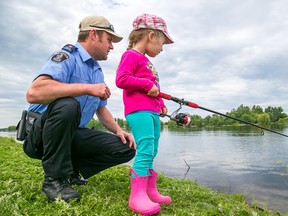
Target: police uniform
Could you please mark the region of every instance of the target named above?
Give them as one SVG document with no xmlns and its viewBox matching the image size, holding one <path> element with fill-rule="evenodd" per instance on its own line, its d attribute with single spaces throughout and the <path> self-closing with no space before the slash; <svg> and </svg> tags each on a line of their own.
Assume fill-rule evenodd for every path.
<svg viewBox="0 0 288 216">
<path fill-rule="evenodd" d="M 67 177 L 74 174 L 75 170 L 79 170 L 83 177 L 87 178 L 103 170 L 112 166 L 127 162 L 134 157 L 135 151 L 122 143 L 119 137 L 110 133 L 85 128 L 98 108 L 107 105 L 107 101 L 94 96 L 86 95 L 73 98 L 69 97 L 65 98 L 61 98 L 47 105 L 41 104 L 31 104 L 27 110 L 30 111 L 41 113 L 41 117 L 37 118 L 24 142 L 23 148 L 26 154 L 31 157 L 41 159 L 45 176 L 52 176 L 56 178 Z M 64 46 L 62 50 L 52 55 L 37 76 L 46 75 L 62 83 L 84 83 L 89 84 L 104 83 L 104 76 L 100 66 L 87 52 L 79 42 L 74 45 L 69 44 Z"/>
</svg>

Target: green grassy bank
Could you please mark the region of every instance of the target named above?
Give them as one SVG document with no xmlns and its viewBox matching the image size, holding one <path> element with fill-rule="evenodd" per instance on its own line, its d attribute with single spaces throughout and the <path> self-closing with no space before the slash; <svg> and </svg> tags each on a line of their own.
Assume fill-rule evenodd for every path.
<svg viewBox="0 0 288 216">
<path fill-rule="evenodd" d="M 31 159 L 24 154 L 22 150 L 22 145 L 18 143 L 13 139 L 0 137 L 0 215 L 3 216 L 27 215 L 31 216 L 48 215 L 54 216 L 58 215 L 109 216 L 132 215 L 137 215 L 129 210 L 128 206 L 129 188 L 129 167 L 125 165 L 115 167 L 102 172 L 89 179 L 89 185 L 73 187 L 81 194 L 82 198 L 80 202 L 70 202 L 69 204 L 59 200 L 53 203 L 48 203 L 47 198 L 41 194 L 41 186 L 43 179 L 43 173 L 40 161 Z M 265 209 L 261 210 L 254 206 L 249 205 L 245 203 L 245 197 L 239 194 L 227 194 L 215 192 L 192 181 L 169 178 L 159 173 L 158 185 L 159 191 L 172 197 L 173 201 L 171 205 L 161 206 L 161 211 L 158 215 L 168 216 L 211 215 L 245 215 L 249 216 L 266 215 L 282 215 Z"/>
</svg>

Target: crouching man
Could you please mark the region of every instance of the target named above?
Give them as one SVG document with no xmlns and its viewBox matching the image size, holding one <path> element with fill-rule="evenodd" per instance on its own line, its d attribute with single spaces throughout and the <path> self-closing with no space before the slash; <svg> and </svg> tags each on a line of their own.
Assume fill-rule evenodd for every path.
<svg viewBox="0 0 288 216">
<path fill-rule="evenodd" d="M 73 184 L 81 185 L 86 183 L 88 178 L 110 167 L 130 161 L 135 155 L 135 142 L 132 135 L 122 130 L 116 122 L 106 106 L 111 93 L 104 81 L 104 75 L 98 61 L 107 60 L 108 52 L 113 49 L 113 44 L 121 41 L 122 37 L 115 33 L 114 29 L 107 19 L 101 16 L 88 16 L 81 21 L 79 27 L 78 42 L 74 45 L 68 44 L 52 55 L 33 81 L 26 94 L 27 100 L 30 104 L 28 111 L 41 114 L 34 122 L 23 144 L 24 151 L 28 156 L 42 160 L 42 164 L 45 176 L 42 186 L 42 190 L 48 197 L 50 201 L 54 201 L 59 195 L 65 202 L 73 199 L 80 200 L 80 194 L 72 188 Z M 111 133 L 85 128 L 96 112 L 98 118 Z"/>
</svg>

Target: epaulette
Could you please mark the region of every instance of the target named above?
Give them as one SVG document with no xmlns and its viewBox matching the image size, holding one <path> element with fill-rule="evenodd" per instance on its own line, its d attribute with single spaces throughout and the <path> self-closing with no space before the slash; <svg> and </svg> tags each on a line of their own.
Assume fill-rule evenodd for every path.
<svg viewBox="0 0 288 216">
<path fill-rule="evenodd" d="M 71 53 L 78 49 L 77 47 L 71 44 L 67 44 L 61 49 L 67 51 Z"/>
</svg>

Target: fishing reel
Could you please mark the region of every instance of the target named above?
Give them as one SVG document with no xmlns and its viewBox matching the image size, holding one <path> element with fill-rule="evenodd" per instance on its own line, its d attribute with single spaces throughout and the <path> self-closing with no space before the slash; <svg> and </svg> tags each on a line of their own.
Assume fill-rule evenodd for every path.
<svg viewBox="0 0 288 216">
<path fill-rule="evenodd" d="M 185 125 L 189 125 L 192 121 L 191 116 L 190 118 L 190 114 L 186 113 L 178 113 L 181 108 L 182 108 L 182 104 L 179 105 L 181 106 L 170 115 L 165 114 L 164 116 L 166 116 L 170 118 L 170 120 L 175 121 L 177 125 L 181 126 Z"/>
<path fill-rule="evenodd" d="M 174 119 L 171 119 L 170 117 L 170 119 L 175 121 L 177 125 L 183 126 L 184 125 L 189 125 L 192 121 L 191 117 L 190 116 L 188 113 L 178 113 L 177 116 L 176 114 Z"/>
</svg>

